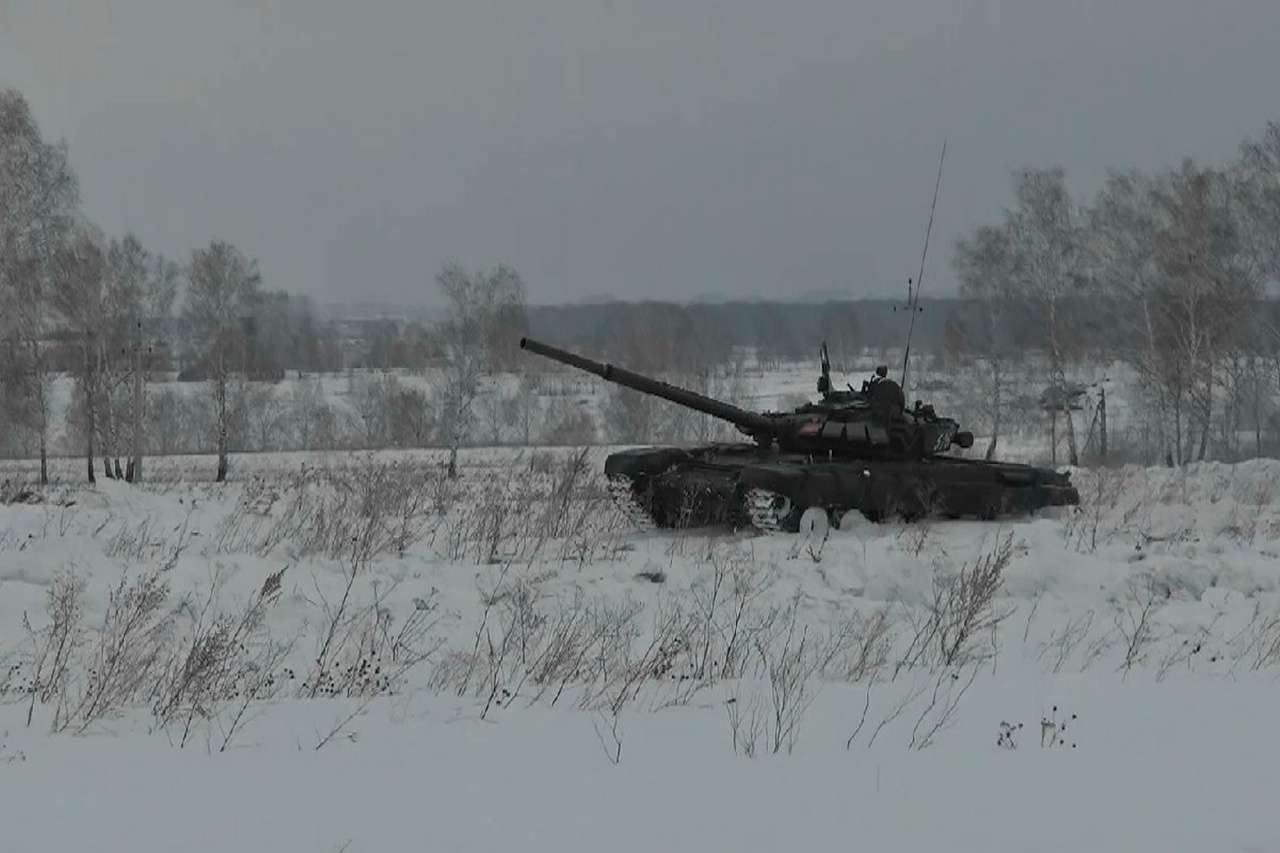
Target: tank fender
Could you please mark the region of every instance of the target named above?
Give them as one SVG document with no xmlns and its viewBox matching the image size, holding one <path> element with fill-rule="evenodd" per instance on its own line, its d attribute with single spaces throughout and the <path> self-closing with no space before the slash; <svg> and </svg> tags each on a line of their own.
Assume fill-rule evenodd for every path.
<svg viewBox="0 0 1280 853">
<path fill-rule="evenodd" d="M 659 475 L 675 465 L 688 462 L 693 458 L 689 452 L 681 448 L 671 447 L 655 447 L 632 449 L 613 453 L 606 458 L 604 467 L 606 477 L 624 476 L 636 481 Z"/>
</svg>

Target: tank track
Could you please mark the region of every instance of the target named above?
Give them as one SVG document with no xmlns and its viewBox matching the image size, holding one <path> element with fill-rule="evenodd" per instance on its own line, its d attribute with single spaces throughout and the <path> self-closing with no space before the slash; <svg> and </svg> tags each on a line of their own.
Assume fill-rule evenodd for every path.
<svg viewBox="0 0 1280 853">
<path fill-rule="evenodd" d="M 615 475 L 608 478 L 607 485 L 612 499 L 615 505 L 624 516 L 641 532 L 648 532 L 656 529 L 656 523 L 650 512 L 645 509 L 636 498 L 635 491 L 635 485 L 631 478 L 621 475 Z"/>
</svg>

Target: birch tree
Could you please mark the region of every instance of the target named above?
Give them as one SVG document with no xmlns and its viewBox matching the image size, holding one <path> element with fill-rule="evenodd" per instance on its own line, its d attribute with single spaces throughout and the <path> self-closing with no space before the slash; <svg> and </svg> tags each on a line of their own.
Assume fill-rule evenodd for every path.
<svg viewBox="0 0 1280 853">
<path fill-rule="evenodd" d="M 178 282 L 181 272 L 178 265 L 161 254 L 144 253 L 147 271 L 142 283 L 140 298 L 140 312 L 132 327 L 134 338 L 131 342 L 133 350 L 133 390 L 131 406 L 132 422 L 130 432 L 131 450 L 126 479 L 130 482 L 140 481 L 142 477 L 142 460 L 146 439 L 146 426 L 149 420 L 146 406 L 148 397 L 146 387 L 154 368 L 154 355 L 160 346 L 171 342 L 173 314 Z"/>
<path fill-rule="evenodd" d="M 515 269 L 501 265 L 492 270 L 469 271 L 455 264 L 447 264 L 436 278 L 437 283 L 448 299 L 451 307 L 449 316 L 439 324 L 437 331 L 446 359 L 441 391 L 442 425 L 449 452 L 448 473 L 450 477 L 457 477 L 457 454 L 462 441 L 474 425 L 476 400 L 479 394 L 481 377 L 502 364 L 503 354 L 512 348 L 518 349 L 518 339 L 522 330 L 526 288 Z"/>
<path fill-rule="evenodd" d="M 1154 428 L 1161 456 L 1170 461 L 1181 456 L 1182 404 L 1186 393 L 1185 377 L 1176 364 L 1163 358 L 1156 337 L 1157 319 L 1161 311 L 1158 296 L 1163 276 L 1156 247 L 1156 235 L 1160 225 L 1160 214 L 1154 201 L 1156 192 L 1154 179 L 1136 170 L 1112 171 L 1090 211 L 1090 238 L 1100 290 L 1119 307 L 1112 318 L 1119 328 L 1114 353 L 1134 368 L 1140 378 L 1140 387 L 1155 409 Z"/>
<path fill-rule="evenodd" d="M 227 477 L 229 436 L 240 396 L 233 385 L 238 372 L 242 370 L 247 343 L 243 329 L 252 317 L 262 291 L 261 278 L 256 261 L 249 259 L 227 241 L 215 240 L 207 248 L 194 251 L 188 273 L 187 301 L 184 312 L 184 324 L 198 350 L 211 395 L 215 416 L 217 465 L 216 482 L 223 482 Z"/>
<path fill-rule="evenodd" d="M 1157 326 L 1158 342 L 1168 358 L 1188 373 L 1187 386 L 1197 438 L 1183 449 L 1182 462 L 1205 458 L 1214 410 L 1215 393 L 1221 386 L 1225 358 L 1237 343 L 1249 312 L 1260 293 L 1260 283 L 1250 259 L 1243 250 L 1236 203 L 1227 175 L 1219 170 L 1199 168 L 1189 159 L 1179 169 L 1170 171 L 1158 185 L 1156 200 L 1166 220 L 1157 233 L 1156 246 L 1163 277 L 1160 293 L 1162 309 Z"/>
<path fill-rule="evenodd" d="M 135 371 L 135 363 L 141 343 L 142 306 L 148 263 L 147 253 L 135 236 L 130 234 L 122 239 L 112 239 L 105 248 L 103 294 L 98 321 L 102 327 L 104 354 L 103 368 L 104 404 L 101 412 L 103 441 L 102 449 L 105 476 L 121 479 L 126 476 L 120 465 L 120 458 L 127 432 L 140 431 L 140 385 L 129 380 L 140 377 L 140 371 Z M 128 465 L 131 480 L 134 466 L 132 455 Z"/>
<path fill-rule="evenodd" d="M 1280 121 L 1269 122 L 1259 138 L 1242 142 L 1240 159 L 1233 169 L 1234 190 L 1239 203 L 1242 249 L 1252 262 L 1255 274 L 1262 281 L 1280 285 Z M 1255 451 L 1262 453 L 1262 420 L 1274 394 L 1280 390 L 1280 311 L 1273 301 L 1268 315 L 1256 317 L 1259 333 L 1249 353 L 1247 402 L 1254 420 Z M 1271 416 L 1273 423 L 1280 427 L 1280 417 Z"/>
<path fill-rule="evenodd" d="M 1241 157 L 1235 172 L 1235 192 L 1242 206 L 1242 249 L 1250 255 L 1259 276 L 1280 283 L 1280 122 L 1270 122 L 1259 139 L 1248 139 L 1241 145 Z"/>
<path fill-rule="evenodd" d="M 959 279 L 961 295 L 979 300 L 985 315 L 984 350 L 990 366 L 990 403 L 988 409 L 991 433 L 985 455 L 988 461 L 995 457 L 1004 415 L 1005 362 L 1008 357 L 1007 336 L 1005 332 L 1010 306 L 1015 299 L 1019 286 L 1018 258 L 1009 228 L 1005 226 L 981 226 L 969 237 L 959 239 L 952 262 Z"/>
<path fill-rule="evenodd" d="M 56 256 L 51 300 L 79 351 L 72 370 L 84 415 L 83 427 L 88 481 L 96 484 L 95 459 L 103 431 L 103 411 L 107 404 L 107 310 L 108 298 L 105 280 L 105 254 L 100 235 L 86 228 L 59 250 Z"/>
<path fill-rule="evenodd" d="M 1243 211 L 1227 172 L 1202 167 L 1189 160 L 1154 177 L 1134 172 L 1113 174 L 1093 210 L 1093 234 L 1102 284 L 1123 304 L 1120 316 L 1137 328 L 1140 344 L 1126 355 L 1156 395 L 1167 461 L 1181 463 L 1206 456 L 1214 411 L 1215 392 L 1221 387 L 1226 356 L 1238 345 L 1245 322 L 1260 293 L 1261 270 L 1242 240 L 1241 218 Z"/>
<path fill-rule="evenodd" d="M 0 307 L 0 340 L 7 368 L 0 372 L 0 395 L 4 400 L 3 413 L 13 427 L 35 435 L 38 446 L 41 484 L 48 483 L 47 457 L 49 436 L 48 375 L 43 344 L 51 328 L 47 308 L 55 254 L 68 240 L 79 209 L 78 181 L 68 159 L 66 143 L 51 144 L 44 141 L 26 99 L 16 90 L 0 87 Z"/>
<path fill-rule="evenodd" d="M 1024 295 L 1035 303 L 1042 313 L 1050 383 L 1055 388 L 1065 387 L 1064 360 L 1068 349 L 1061 320 L 1061 305 L 1069 295 L 1080 292 L 1088 282 L 1089 262 L 1086 217 L 1075 205 L 1066 187 L 1063 169 L 1056 167 L 1048 169 L 1026 169 L 1015 172 L 1016 207 L 1006 214 L 1006 221 L 1015 252 L 1019 281 Z M 1065 410 L 1070 465 L 1079 464 L 1070 408 Z M 1056 445 L 1056 409 L 1052 414 Z"/>
</svg>

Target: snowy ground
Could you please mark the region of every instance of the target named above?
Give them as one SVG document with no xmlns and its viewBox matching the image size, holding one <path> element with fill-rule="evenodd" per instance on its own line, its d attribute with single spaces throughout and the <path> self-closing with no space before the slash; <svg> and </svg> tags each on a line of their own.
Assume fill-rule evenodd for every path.
<svg viewBox="0 0 1280 853">
<path fill-rule="evenodd" d="M 1280 668 L 1280 462 L 1074 473 L 1085 501 L 1079 512 L 1001 523 L 855 524 L 824 539 L 633 532 L 598 490 L 599 449 L 576 468 L 569 453 L 467 453 L 461 484 L 442 479 L 436 454 L 239 457 L 230 484 L 207 483 L 208 460 L 171 459 L 157 483 L 51 487 L 40 502 L 0 506 L 0 794 L 4 850 L 495 850 L 783 850 L 840 845 L 943 850 L 1280 850 L 1280 734 L 1274 726 Z M 49 602 L 81 588 L 63 619 Z"/>
</svg>

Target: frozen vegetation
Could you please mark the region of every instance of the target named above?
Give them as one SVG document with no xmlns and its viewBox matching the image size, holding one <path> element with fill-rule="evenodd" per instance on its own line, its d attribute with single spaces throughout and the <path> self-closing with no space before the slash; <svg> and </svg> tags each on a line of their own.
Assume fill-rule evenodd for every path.
<svg viewBox="0 0 1280 853">
<path fill-rule="evenodd" d="M 0 842 L 5 850 L 362 851 L 799 850 L 847 847 L 941 850 L 1271 850 L 1280 836 L 1277 707 L 1280 696 L 1280 462 L 1266 458 L 1280 435 L 1280 303 L 1269 293 L 1280 276 L 1280 124 L 1272 123 L 1229 164 L 1112 171 L 1093 200 L 1073 199 L 1059 167 L 1015 170 L 1011 206 L 952 245 L 949 264 L 960 295 L 915 345 L 909 391 L 978 436 L 968 454 L 1073 467 L 1081 506 L 1005 522 L 845 523 L 821 536 L 637 532 L 610 502 L 599 472 L 609 447 L 738 437 L 726 424 L 536 362 L 516 347 L 535 317 L 583 336 L 557 342 L 755 410 L 786 408 L 814 395 L 819 343 L 830 343 L 838 383 L 859 383 L 881 362 L 900 365 L 902 305 L 876 315 L 849 301 L 816 306 L 579 305 L 590 327 L 535 310 L 515 269 L 444 266 L 429 285 L 448 304 L 439 323 L 376 323 L 346 337 L 300 297 L 272 290 L 253 257 L 217 238 L 176 262 L 86 221 L 68 147 L 45 141 L 22 94 L 0 87 L 0 634 Z"/>
<path fill-rule="evenodd" d="M 208 483 L 208 459 L 169 459 L 142 483 L 56 484 L 38 492 L 11 488 L 0 514 L 0 799 L 6 805 L 6 849 L 359 850 L 412 849 L 775 849 L 849 843 L 972 850 L 1265 850 L 1280 834 L 1271 710 L 1280 697 L 1280 512 L 1277 461 L 1077 470 L 1081 508 L 1013 522 L 855 523 L 826 537 L 635 533 L 614 510 L 598 480 L 603 450 L 463 450 L 457 480 L 445 476 L 446 452 L 242 456 L 226 483 Z M 15 462 L 4 469 L 11 485 L 32 470 Z"/>
</svg>

